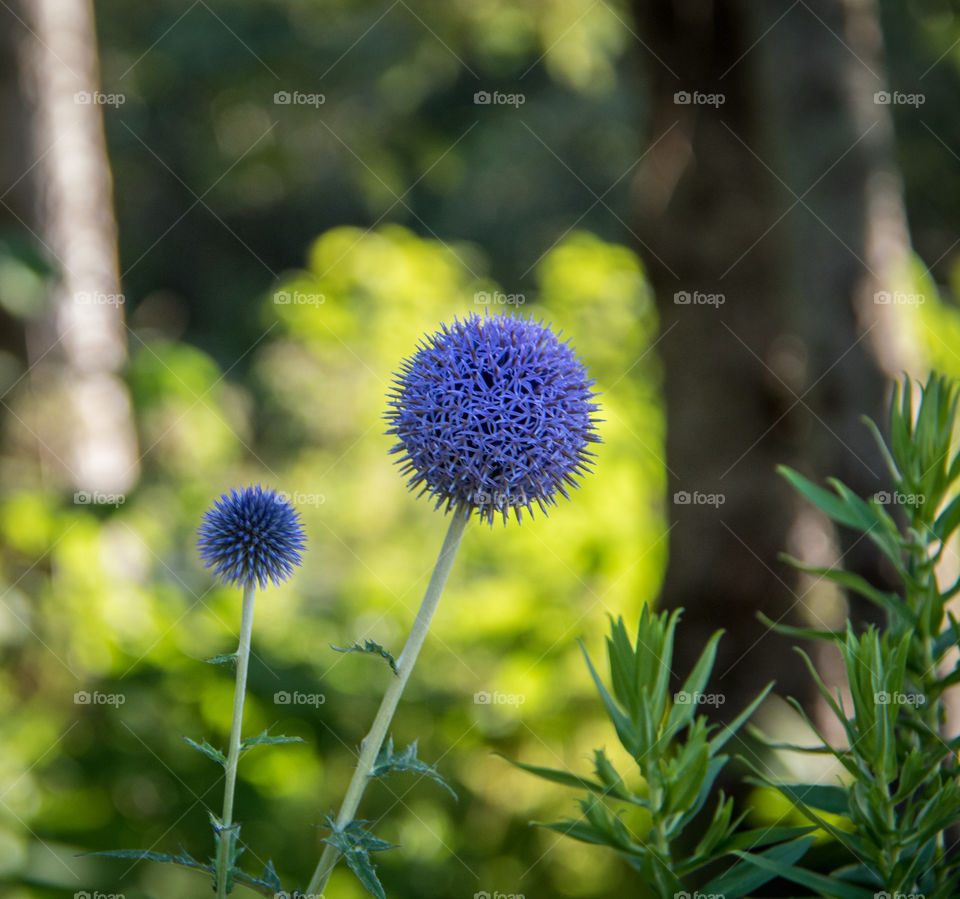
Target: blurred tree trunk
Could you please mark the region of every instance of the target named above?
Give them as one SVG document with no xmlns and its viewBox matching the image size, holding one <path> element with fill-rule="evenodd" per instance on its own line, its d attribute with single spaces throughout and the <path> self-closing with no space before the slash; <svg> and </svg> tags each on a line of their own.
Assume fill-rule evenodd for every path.
<svg viewBox="0 0 960 899">
<path fill-rule="evenodd" d="M 126 361 L 126 338 L 117 254 L 116 226 L 113 214 L 112 183 L 103 130 L 103 98 L 100 88 L 96 38 L 91 0 L 30 0 L 28 24 L 32 34 L 25 55 L 34 97 L 33 141 L 42 193 L 41 238 L 59 270 L 59 281 L 52 295 L 51 315 L 30 361 L 44 360 L 35 370 L 34 385 L 47 396 L 57 397 L 44 415 L 35 420 L 43 457 L 50 470 L 82 490 L 112 494 L 125 492 L 140 474 L 129 394 L 119 374 Z"/>
<path fill-rule="evenodd" d="M 0 5 L 0 133 L 7 135 L 23 135 L 28 126 L 17 64 L 17 50 L 27 33 L 20 22 L 23 12 L 19 4 L 12 0 L 12 5 Z M 25 140 L 5 140 L 0 143 L 0 239 L 6 243 L 7 236 L 21 232 L 24 221 L 31 227 L 34 205 L 31 179 L 24 177 L 31 165 Z M 25 338 L 21 321 L 8 310 L 8 298 L 0 295 L 0 353 L 8 353 L 22 364 L 26 357 Z M 0 389 L 0 399 L 4 392 L 4 384 Z"/>
<path fill-rule="evenodd" d="M 764 3 L 697 0 L 635 0 L 638 32 L 655 56 L 647 64 L 652 90 L 653 142 L 637 178 L 637 218 L 662 316 L 660 351 L 665 359 L 671 531 L 664 604 L 687 609 L 678 644 L 678 674 L 689 670 L 712 630 L 725 627 L 713 688 L 726 696 L 717 717 L 732 718 L 768 680 L 777 680 L 777 693 L 796 696 L 812 708 L 814 691 L 787 638 L 773 634 L 757 620 L 757 611 L 784 623 L 837 627 L 847 611 L 827 585 L 796 577 L 777 557 L 784 550 L 825 566 L 838 559 L 882 585 L 886 578 L 867 542 L 834 534 L 823 520 L 801 504 L 774 470 L 778 463 L 790 464 L 816 480 L 835 475 L 863 494 L 889 485 L 861 414 L 882 418 L 888 376 L 918 363 L 898 336 L 895 308 L 873 302 L 906 258 L 908 241 L 899 183 L 892 161 L 892 128 L 886 106 L 874 104 L 873 93 L 883 87 L 880 31 L 873 0 L 768 0 Z M 717 294 L 720 305 L 677 304 L 675 293 Z M 722 505 L 696 504 L 694 493 L 721 496 Z M 721 94 L 713 105 L 678 94 Z M 695 501 L 679 504 L 683 491 Z"/>
</svg>

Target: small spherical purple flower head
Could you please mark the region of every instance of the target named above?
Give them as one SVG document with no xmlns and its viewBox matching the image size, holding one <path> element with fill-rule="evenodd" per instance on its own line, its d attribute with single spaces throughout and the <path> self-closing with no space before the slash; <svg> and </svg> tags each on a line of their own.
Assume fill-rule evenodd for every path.
<svg viewBox="0 0 960 899">
<path fill-rule="evenodd" d="M 545 512 L 558 493 L 568 498 L 567 486 L 577 487 L 576 475 L 587 472 L 592 455 L 587 444 L 600 441 L 595 432 L 593 381 L 571 347 L 544 324 L 512 315 L 480 316 L 472 314 L 422 341 L 413 357 L 404 361 L 389 400 L 389 433 L 400 439 L 391 452 L 402 453 L 401 472 L 411 475 L 409 485 L 437 498 L 437 505 L 469 515 L 473 510 L 492 523 L 495 513 L 501 513 L 505 523 L 512 508 L 519 522 L 524 507 L 531 511 L 534 502 Z"/>
<path fill-rule="evenodd" d="M 278 492 L 256 485 L 222 495 L 206 513 L 198 533 L 198 545 L 203 561 L 222 581 L 243 586 L 256 582 L 262 589 L 272 580 L 276 585 L 289 577 L 301 562 L 301 552 L 305 547 L 305 535 L 299 514 Z"/>
</svg>

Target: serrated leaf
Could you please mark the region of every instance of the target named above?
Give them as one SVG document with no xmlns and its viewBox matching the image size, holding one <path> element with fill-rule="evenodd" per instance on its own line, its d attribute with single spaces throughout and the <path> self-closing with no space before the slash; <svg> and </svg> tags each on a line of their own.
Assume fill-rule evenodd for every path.
<svg viewBox="0 0 960 899">
<path fill-rule="evenodd" d="M 376 868 L 369 859 L 369 851 L 381 851 L 396 847 L 377 838 L 371 833 L 363 828 L 364 821 L 353 821 L 342 830 L 336 829 L 334 822 L 328 818 L 327 823 L 332 831 L 331 836 L 322 840 L 331 845 L 341 853 L 348 865 L 366 889 L 378 899 L 386 899 L 385 893 L 376 873 Z"/>
<path fill-rule="evenodd" d="M 396 661 L 393 655 L 381 645 L 371 640 L 365 640 L 363 644 L 356 642 L 351 647 L 340 647 L 330 644 L 331 648 L 342 653 L 358 653 L 376 655 L 384 659 L 388 664 L 394 675 L 398 675 L 399 673 Z"/>
<path fill-rule="evenodd" d="M 268 861 L 262 875 L 258 878 L 238 869 L 234 869 L 233 878 L 236 882 L 244 884 L 253 888 L 262 888 L 270 892 L 268 894 L 275 897 L 283 892 L 282 884 L 273 866 L 272 861 Z"/>
<path fill-rule="evenodd" d="M 395 772 L 412 772 L 430 778 L 445 788 L 457 800 L 457 795 L 440 773 L 433 767 L 418 759 L 417 754 L 418 741 L 416 739 L 401 752 L 394 753 L 392 736 L 388 736 L 369 775 L 371 777 L 383 777 Z"/>
<path fill-rule="evenodd" d="M 227 761 L 226 756 L 219 750 L 213 747 L 204 739 L 199 743 L 184 735 L 183 739 L 192 747 L 225 768 Z"/>
<path fill-rule="evenodd" d="M 241 743 L 241 752 L 260 745 L 272 745 L 290 743 L 304 743 L 305 741 L 299 737 L 291 737 L 280 735 L 270 735 L 266 730 L 258 735 L 244 738 Z"/>
<path fill-rule="evenodd" d="M 204 660 L 207 664 L 224 665 L 236 664 L 237 658 L 237 652 L 220 654 Z"/>
</svg>

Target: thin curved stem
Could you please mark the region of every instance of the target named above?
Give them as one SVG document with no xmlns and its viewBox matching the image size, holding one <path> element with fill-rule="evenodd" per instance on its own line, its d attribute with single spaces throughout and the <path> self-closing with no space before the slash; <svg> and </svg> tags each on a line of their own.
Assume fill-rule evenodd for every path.
<svg viewBox="0 0 960 899">
<path fill-rule="evenodd" d="M 453 513 L 451 522 L 420 607 L 403 650 L 397 661 L 397 670 L 384 696 L 370 731 L 363 741 L 360 757 L 335 823 L 336 830 L 344 829 L 353 819 L 406 684 L 425 640 L 433 616 L 444 588 L 461 540 L 468 517 L 464 511 L 456 509 Z M 338 850 L 327 843 L 306 892 L 308 896 L 320 896 L 339 858 Z"/>
<path fill-rule="evenodd" d="M 243 595 L 240 636 L 236 662 L 236 679 L 231 734 L 227 758 L 224 799 L 216 865 L 217 899 L 225 899 L 232 860 L 232 845 L 237 837 L 233 827 L 233 807 L 238 763 L 242 741 L 242 723 L 254 612 L 255 585 L 252 581 L 245 585 Z"/>
</svg>

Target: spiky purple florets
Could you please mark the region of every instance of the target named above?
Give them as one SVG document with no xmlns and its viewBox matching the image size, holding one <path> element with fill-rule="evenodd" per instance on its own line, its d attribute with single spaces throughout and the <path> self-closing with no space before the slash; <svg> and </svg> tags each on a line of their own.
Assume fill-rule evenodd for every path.
<svg viewBox="0 0 960 899">
<path fill-rule="evenodd" d="M 491 522 L 498 511 L 505 519 L 512 508 L 519 521 L 521 509 L 536 503 L 543 511 L 556 501 L 556 492 L 568 498 L 566 486 L 578 486 L 574 476 L 585 472 L 591 462 L 587 444 L 600 440 L 595 433 L 592 381 L 571 347 L 541 322 L 508 315 L 483 316 L 472 314 L 424 340 L 413 357 L 403 362 L 389 401 L 389 432 L 400 440 L 391 452 L 403 453 L 401 472 L 411 475 L 409 485 L 437 497 L 437 506 L 456 507 L 468 514 L 473 510 Z"/>
<path fill-rule="evenodd" d="M 305 548 L 305 535 L 298 512 L 277 492 L 257 485 L 222 495 L 206 513 L 198 533 L 198 546 L 204 563 L 224 582 L 243 585 L 257 581 L 262 590 L 270 580 L 277 584 L 289 577 L 301 562 L 300 552 Z"/>
</svg>

